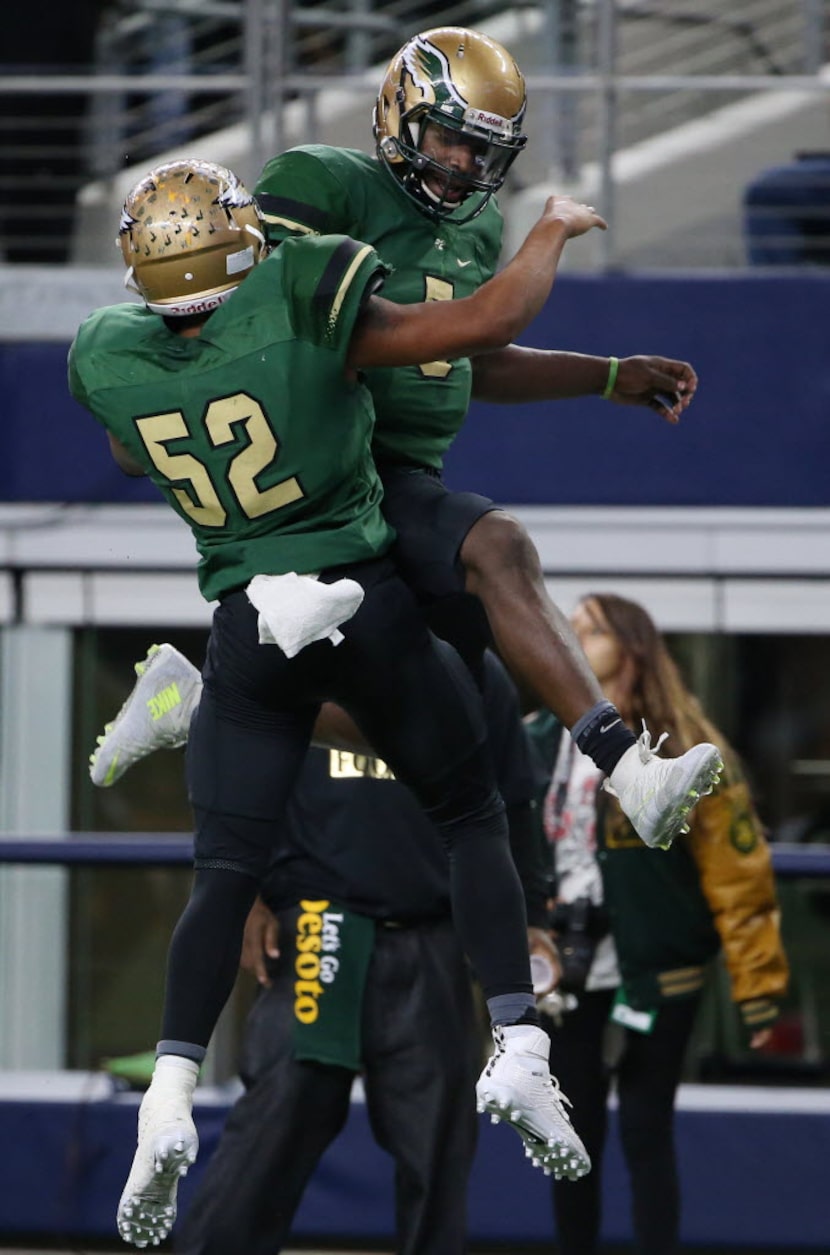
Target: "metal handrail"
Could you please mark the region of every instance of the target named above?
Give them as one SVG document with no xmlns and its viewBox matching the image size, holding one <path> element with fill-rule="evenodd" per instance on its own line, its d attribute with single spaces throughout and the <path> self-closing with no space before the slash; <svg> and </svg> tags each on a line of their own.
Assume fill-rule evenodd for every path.
<svg viewBox="0 0 830 1255">
<path fill-rule="evenodd" d="M 126 833 L 104 832 L 78 832 L 56 837 L 0 837 L 0 864 L 53 864 L 109 866 L 170 865 L 190 866 L 193 858 L 192 836 L 178 832 L 146 832 Z M 775 843 L 770 843 L 773 868 L 778 877 L 785 879 L 830 877 L 830 844 Z"/>
<path fill-rule="evenodd" d="M 0 864 L 54 864 L 107 866 L 174 865 L 191 866 L 193 859 L 193 837 L 179 832 L 136 833 L 94 832 L 82 832 L 53 837 L 8 837 L 0 839 Z"/>
<path fill-rule="evenodd" d="M 672 90 L 729 91 L 786 91 L 825 92 L 830 90 L 830 77 L 821 75 L 652 75 L 604 74 L 591 71 L 570 74 L 526 75 L 528 90 L 591 92 L 609 85 L 620 91 L 655 92 Z M 200 93 L 242 90 L 250 84 L 247 74 L 218 73 L 209 75 L 167 74 L 56 75 L 47 77 L 31 75 L 0 75 L 0 92 L 29 95 L 61 93 L 103 94 L 127 90 L 138 91 L 189 90 Z M 324 90 L 364 90 L 367 84 L 376 85 L 376 76 L 369 72 L 362 71 L 352 74 L 289 74 L 280 79 L 283 92 L 312 94 Z"/>
<path fill-rule="evenodd" d="M 14 73 L 4 64 L 0 87 L 11 111 L 34 116 L 6 141 L 22 158 L 4 177 L 7 204 L 0 209 L 0 238 L 10 260 L 72 257 L 73 243 L 65 228 L 85 180 L 112 181 L 125 164 L 136 165 L 233 126 L 243 127 L 247 170 L 257 172 L 267 156 L 292 142 L 321 142 L 329 92 L 350 94 L 356 111 L 359 94 L 374 92 L 380 67 L 402 33 L 424 19 L 414 0 L 387 0 L 371 7 L 362 0 L 306 6 L 287 0 L 138 0 L 112 8 L 99 33 L 94 73 Z M 680 4 L 667 0 L 541 0 L 531 5 L 521 1 L 511 8 L 529 11 L 548 54 L 535 63 L 551 71 L 527 74 L 529 91 L 542 103 L 533 178 L 599 179 L 599 191 L 591 193 L 613 227 L 593 244 L 603 266 L 615 259 L 615 197 L 620 173 L 611 168 L 617 151 L 712 110 L 731 96 L 791 92 L 809 103 L 822 100 L 830 85 L 818 72 L 827 46 L 830 0 L 737 0 L 725 14 L 717 5 Z M 37 183 L 58 145 L 67 164 L 73 142 L 78 148 L 78 168 L 61 167 L 50 183 L 51 200 L 33 195 L 27 218 L 14 209 Z M 500 0 L 458 0 L 441 14 L 441 21 L 478 24 L 504 10 Z M 160 17 L 180 19 L 183 39 L 154 47 L 151 30 Z M 695 32 L 711 25 L 724 37 L 703 44 Z M 74 113 L 90 99 L 89 117 L 80 123 Z M 26 176 L 27 162 L 36 166 L 34 183 Z M 54 118 L 41 102 L 56 101 Z M 67 100 L 73 103 L 68 119 L 61 115 Z M 774 73 L 741 73 L 760 66 Z M 87 215 L 98 233 L 95 212 Z"/>
</svg>

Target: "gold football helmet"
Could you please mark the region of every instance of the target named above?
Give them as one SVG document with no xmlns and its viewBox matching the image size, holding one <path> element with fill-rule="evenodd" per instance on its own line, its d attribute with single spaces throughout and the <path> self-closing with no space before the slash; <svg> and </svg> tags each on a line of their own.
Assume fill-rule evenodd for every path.
<svg viewBox="0 0 830 1255">
<path fill-rule="evenodd" d="M 222 303 L 266 253 L 266 243 L 258 209 L 250 193 L 230 170 L 213 163 L 189 158 L 158 166 L 141 179 L 127 196 L 122 213 L 118 240 L 128 271 L 124 284 L 141 294 L 150 310 L 168 316 L 184 316 L 209 312 Z"/>
<path fill-rule="evenodd" d="M 424 212 L 439 219 L 450 217 L 457 223 L 469 221 L 483 210 L 493 193 L 502 185 L 509 167 L 527 141 L 521 129 L 526 107 L 526 90 L 523 76 L 511 55 L 499 43 L 477 32 L 456 27 L 441 27 L 418 34 L 401 47 L 386 72 L 374 111 L 374 132 L 379 160 L 399 179 L 404 190 Z M 459 133 L 469 144 L 474 155 L 472 172 L 462 174 L 421 151 L 428 123 Z"/>
</svg>

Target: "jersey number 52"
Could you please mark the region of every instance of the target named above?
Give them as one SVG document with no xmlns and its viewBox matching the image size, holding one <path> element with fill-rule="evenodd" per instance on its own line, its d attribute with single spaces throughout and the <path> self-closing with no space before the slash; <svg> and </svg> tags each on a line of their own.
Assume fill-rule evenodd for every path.
<svg viewBox="0 0 830 1255">
<path fill-rule="evenodd" d="M 226 472 L 227 481 L 244 514 L 253 520 L 302 498 L 304 494 L 297 479 L 293 476 L 262 490 L 258 485 L 257 477 L 277 460 L 278 444 L 260 404 L 244 392 L 211 401 L 205 413 L 204 426 L 212 446 L 219 447 L 237 438 L 236 425 L 241 426 L 248 442 L 231 460 Z M 152 461 L 161 474 L 172 483 L 189 482 L 190 488 L 174 487 L 172 492 L 183 512 L 196 523 L 206 527 L 223 527 L 228 517 L 207 467 L 191 453 L 170 453 L 167 446 L 171 441 L 191 437 L 182 411 L 172 411 L 136 419 L 136 427 Z"/>
</svg>

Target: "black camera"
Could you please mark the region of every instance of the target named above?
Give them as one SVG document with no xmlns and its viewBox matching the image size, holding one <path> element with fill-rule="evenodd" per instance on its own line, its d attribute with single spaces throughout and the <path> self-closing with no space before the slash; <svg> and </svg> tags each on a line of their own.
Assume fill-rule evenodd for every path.
<svg viewBox="0 0 830 1255">
<path fill-rule="evenodd" d="M 604 907 L 595 905 L 588 897 L 580 897 L 569 903 L 557 903 L 550 915 L 550 926 L 557 935 L 556 940 L 562 971 L 559 987 L 563 992 L 578 992 L 584 989 L 598 942 L 608 931 L 608 917 Z"/>
</svg>

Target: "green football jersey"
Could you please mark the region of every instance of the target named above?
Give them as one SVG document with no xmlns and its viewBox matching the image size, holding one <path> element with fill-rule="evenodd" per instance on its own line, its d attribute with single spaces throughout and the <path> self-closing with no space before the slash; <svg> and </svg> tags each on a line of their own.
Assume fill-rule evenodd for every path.
<svg viewBox="0 0 830 1255">
<path fill-rule="evenodd" d="M 83 323 L 69 352 L 70 390 L 142 466 L 193 531 L 200 556 L 199 583 L 209 601 L 261 574 L 306 573 L 378 556 L 387 550 L 394 536 L 380 511 L 382 491 L 370 449 L 374 418 L 370 395 L 362 383 L 347 381 L 345 361 L 353 326 L 366 292 L 375 286 L 384 268 L 372 247 L 340 236 L 292 240 L 258 265 L 193 339 L 177 335 L 143 305 L 125 304 L 98 310 Z"/>
<path fill-rule="evenodd" d="M 268 225 L 269 237 L 274 243 L 293 234 L 342 233 L 371 243 L 391 269 L 382 295 L 402 304 L 469 296 L 495 272 L 501 248 L 503 218 L 492 200 L 479 217 L 464 225 L 429 220 L 397 186 L 394 176 L 376 159 L 358 151 L 324 146 L 307 146 L 290 150 L 267 163 L 254 191 Z M 376 410 L 374 449 L 377 461 L 409 462 L 441 468 L 444 455 L 464 421 L 470 401 L 471 367 L 468 358 L 365 372 Z"/>
</svg>

